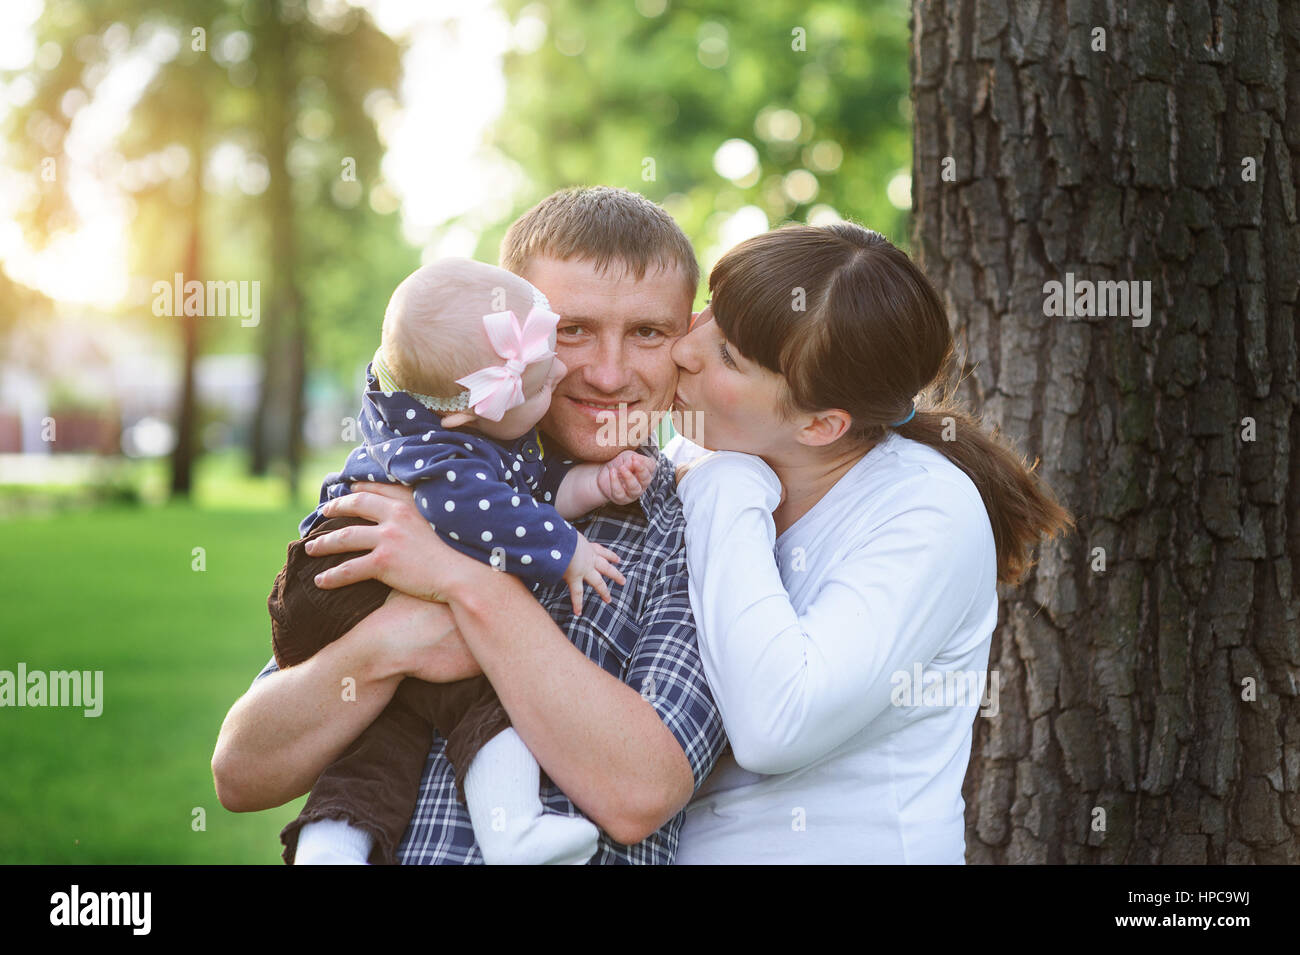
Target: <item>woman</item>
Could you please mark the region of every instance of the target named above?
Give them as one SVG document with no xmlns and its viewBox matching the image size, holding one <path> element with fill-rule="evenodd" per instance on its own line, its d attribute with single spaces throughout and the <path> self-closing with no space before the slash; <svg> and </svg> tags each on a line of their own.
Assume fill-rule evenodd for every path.
<svg viewBox="0 0 1300 955">
<path fill-rule="evenodd" d="M 706 673 L 732 745 L 688 808 L 677 863 L 962 863 L 965 857 L 962 789 L 997 613 L 996 583 L 1015 584 L 1028 566 L 1027 550 L 1042 534 L 1062 530 L 1070 518 L 1021 459 L 951 403 L 952 338 L 941 301 L 920 270 L 884 237 L 855 225 L 785 227 L 742 243 L 723 256 L 710 276 L 711 303 L 672 351 L 680 371 L 676 408 L 702 414 L 701 442 L 718 453 L 698 458 L 680 471 L 691 593 Z"/>
</svg>

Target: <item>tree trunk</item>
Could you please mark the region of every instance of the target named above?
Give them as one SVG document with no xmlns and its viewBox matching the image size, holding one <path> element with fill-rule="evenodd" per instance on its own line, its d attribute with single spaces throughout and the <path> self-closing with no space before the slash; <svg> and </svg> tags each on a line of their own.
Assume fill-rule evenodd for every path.
<svg viewBox="0 0 1300 955">
<path fill-rule="evenodd" d="M 196 379 L 196 366 L 200 351 L 200 316 L 188 315 L 182 303 L 176 303 L 182 334 L 182 380 L 175 413 L 176 429 L 176 442 L 172 452 L 170 493 L 172 497 L 189 497 L 192 490 L 194 465 L 198 454 Z M 201 143 L 196 139 L 191 142 L 192 197 L 190 204 L 189 236 L 184 263 L 185 281 L 202 281 L 201 246 L 203 196 Z"/>
<path fill-rule="evenodd" d="M 258 388 L 258 398 L 255 406 L 249 434 L 250 474 L 261 477 L 267 474 L 283 429 L 282 417 L 279 411 L 281 407 L 280 339 L 275 309 L 271 307 L 262 317 L 262 375 Z"/>
<path fill-rule="evenodd" d="M 289 495 L 296 500 L 303 454 L 303 428 L 305 417 L 305 382 L 307 351 L 307 333 L 298 283 L 299 253 L 296 238 L 296 221 L 293 185 L 289 174 L 287 155 L 289 144 L 293 141 L 294 103 L 298 94 L 294 30 L 301 27 L 284 23 L 281 15 L 268 18 L 274 40 L 275 74 L 274 103 L 279 114 L 271 129 L 280 133 L 267 139 L 268 163 L 271 174 L 271 260 L 275 283 L 274 305 L 284 329 L 284 376 L 285 424 L 283 435 Z"/>
<path fill-rule="evenodd" d="M 292 184 L 287 167 L 287 150 L 294 137 L 293 120 L 297 89 L 291 24 L 286 24 L 280 2 L 276 2 L 257 33 L 259 82 L 265 111 L 262 134 L 270 178 L 265 200 L 269 209 L 270 241 L 270 306 L 263 322 L 263 376 L 251 431 L 251 472 L 256 475 L 266 474 L 272 461 L 280 456 L 288 462 L 290 486 L 295 485 L 300 462 L 305 361 L 305 335 L 302 324 L 296 280 L 297 258 Z"/>
<path fill-rule="evenodd" d="M 914 245 L 919 262 L 945 296 L 968 373 L 962 395 L 1019 443 L 1078 518 L 1077 533 L 1040 551 L 1040 562 L 1022 587 L 1005 593 L 990 662 L 1000 687 L 999 715 L 979 720 L 966 784 L 969 862 L 1300 863 L 1300 574 L 1300 422 L 1296 330 L 1300 242 L 1296 198 L 1300 178 L 1300 5 L 1280 0 L 1103 3 L 1090 0 L 915 0 L 913 9 Z M 1067 283 L 1150 281 L 1150 317 L 1054 315 L 1045 282 Z"/>
</svg>

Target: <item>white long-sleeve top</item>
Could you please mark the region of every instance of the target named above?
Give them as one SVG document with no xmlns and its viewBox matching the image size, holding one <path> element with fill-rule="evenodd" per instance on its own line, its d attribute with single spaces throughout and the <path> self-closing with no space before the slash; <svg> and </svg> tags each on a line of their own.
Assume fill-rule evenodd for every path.
<svg viewBox="0 0 1300 955">
<path fill-rule="evenodd" d="M 934 449 L 891 433 L 848 471 L 815 506 L 777 538 L 772 513 L 782 493 L 777 475 L 758 456 L 718 451 L 696 465 L 678 486 L 685 512 L 689 585 L 705 672 L 732 745 L 687 808 L 676 863 L 962 863 L 965 859 L 962 791 L 997 613 L 996 556 L 991 526 L 978 491 L 965 473 Z M 664 451 L 680 464 L 701 450 L 678 437 Z"/>
</svg>

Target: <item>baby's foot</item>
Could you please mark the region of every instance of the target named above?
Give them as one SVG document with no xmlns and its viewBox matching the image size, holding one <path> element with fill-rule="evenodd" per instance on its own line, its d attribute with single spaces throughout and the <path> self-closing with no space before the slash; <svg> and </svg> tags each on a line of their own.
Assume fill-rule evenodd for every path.
<svg viewBox="0 0 1300 955">
<path fill-rule="evenodd" d="M 507 728 L 486 742 L 470 763 L 465 781 L 467 807 L 474 833 L 486 863 L 492 865 L 584 864 L 596 852 L 599 830 L 585 818 L 545 812 L 539 796 L 540 767 L 514 728 Z"/>
<path fill-rule="evenodd" d="M 544 813 L 535 817 L 509 819 L 501 831 L 491 830 L 476 834 L 485 862 L 490 865 L 580 865 L 586 863 L 596 852 L 599 836 L 598 828 L 583 817 L 572 817 L 554 813 Z"/>
<path fill-rule="evenodd" d="M 342 820 L 326 819 L 305 824 L 301 829 L 294 857 L 294 865 L 367 865 L 373 841 L 372 836 L 363 829 L 355 828 Z"/>
</svg>

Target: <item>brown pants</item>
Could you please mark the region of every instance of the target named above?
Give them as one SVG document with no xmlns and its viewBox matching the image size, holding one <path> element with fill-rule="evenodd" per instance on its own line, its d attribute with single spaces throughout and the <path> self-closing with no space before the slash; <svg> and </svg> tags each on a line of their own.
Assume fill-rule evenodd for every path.
<svg viewBox="0 0 1300 955">
<path fill-rule="evenodd" d="M 327 819 L 343 820 L 370 833 L 375 841 L 370 860 L 373 864 L 397 864 L 396 851 L 416 804 L 434 729 L 447 738 L 447 755 L 455 770 L 458 794 L 464 802 L 464 776 L 473 757 L 486 742 L 510 725 L 508 717 L 485 676 L 444 684 L 432 684 L 413 679 L 403 680 L 391 701 L 371 725 L 320 775 L 300 815 L 281 831 L 285 863 L 292 864 L 301 827 L 310 822 Z M 359 555 L 359 551 L 314 558 L 305 553 L 304 542 L 348 525 L 371 523 L 357 518 L 334 518 L 323 523 L 306 537 L 289 545 L 286 564 L 277 577 L 267 602 L 272 620 L 272 641 L 276 662 L 282 669 L 302 662 L 344 634 L 385 602 L 391 589 L 377 581 L 364 581 L 334 590 L 321 590 L 314 585 L 314 575 Z"/>
</svg>

